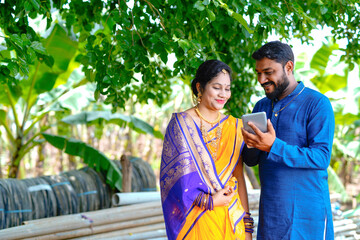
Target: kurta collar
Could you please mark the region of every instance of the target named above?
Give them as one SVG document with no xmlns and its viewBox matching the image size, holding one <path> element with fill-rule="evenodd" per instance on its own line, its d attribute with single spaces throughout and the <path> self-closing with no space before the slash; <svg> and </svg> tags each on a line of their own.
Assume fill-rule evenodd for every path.
<svg viewBox="0 0 360 240">
<path fill-rule="evenodd" d="M 304 87 L 304 83 L 300 81 L 298 81 L 299 84 L 297 86 L 293 91 L 294 92 L 292 92 L 284 98 L 281 100 L 287 101 L 284 99 L 288 99 L 290 96 L 290 99 L 293 95 L 294 96 L 300 92 Z M 274 102 L 279 102 L 279 100 L 277 99 L 275 99 Z"/>
</svg>

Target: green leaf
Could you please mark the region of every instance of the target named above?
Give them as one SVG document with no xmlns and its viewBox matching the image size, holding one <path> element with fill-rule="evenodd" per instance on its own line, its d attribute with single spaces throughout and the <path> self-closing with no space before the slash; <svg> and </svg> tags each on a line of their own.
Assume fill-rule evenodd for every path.
<svg viewBox="0 0 360 240">
<path fill-rule="evenodd" d="M 185 53 L 189 51 L 188 50 L 191 48 L 191 43 L 187 40 L 181 39 L 178 41 L 180 47 L 184 50 Z"/>
<path fill-rule="evenodd" d="M 220 6 L 227 11 L 228 15 L 235 19 L 237 21 L 246 29 L 249 34 L 252 34 L 254 31 L 251 29 L 249 27 L 246 21 L 243 17 L 243 16 L 238 13 L 234 12 L 233 10 L 229 8 L 227 4 L 221 3 L 221 5 Z M 221 2 L 220 0 L 219 2 Z"/>
<path fill-rule="evenodd" d="M 254 31 L 251 29 L 249 27 L 246 21 L 243 17 L 243 16 L 235 12 L 232 12 L 231 17 L 235 18 L 248 32 L 250 34 L 252 34 Z"/>
<path fill-rule="evenodd" d="M 330 165 L 328 168 L 328 176 L 329 188 L 330 190 L 335 192 L 341 194 L 342 201 L 346 202 L 349 198 L 349 197 L 343 184 L 340 179 Z"/>
<path fill-rule="evenodd" d="M 68 139 L 67 143 L 66 144 L 65 153 L 76 156 L 84 156 L 85 148 L 86 148 L 86 144 L 83 142 L 79 140 L 73 139 Z"/>
<path fill-rule="evenodd" d="M 320 75 L 324 75 L 326 67 L 327 67 L 329 60 L 329 59 L 332 54 L 333 50 L 339 49 L 337 44 L 327 45 L 323 44 L 321 48 L 315 53 L 310 63 L 310 67 L 315 69 L 319 71 Z"/>
<path fill-rule="evenodd" d="M 126 126 L 126 125 L 137 132 L 145 134 L 150 134 L 158 138 L 163 139 L 163 136 L 160 131 L 155 130 L 153 127 L 146 122 L 134 116 L 129 116 L 119 113 L 113 113 L 105 111 L 98 111 L 94 112 L 82 112 L 78 114 L 68 116 L 60 120 L 65 123 L 73 125 L 78 124 L 96 124 L 99 120 L 103 120 L 107 123 L 117 124 L 122 127 Z"/>
<path fill-rule="evenodd" d="M 335 121 L 336 125 L 341 125 L 346 126 L 354 124 L 359 118 L 359 117 L 360 116 L 349 113 L 343 114 L 343 112 L 341 111 L 339 112 L 335 112 Z"/>
<path fill-rule="evenodd" d="M 328 8 L 324 6 L 321 6 L 320 9 L 321 14 L 323 15 L 327 13 L 328 12 Z"/>
<path fill-rule="evenodd" d="M 39 41 L 35 41 L 33 42 L 32 42 L 30 47 L 35 50 L 35 51 L 44 55 L 48 55 L 47 54 L 46 50 L 42 44 L 43 43 L 37 42 Z"/>
<path fill-rule="evenodd" d="M 37 59 L 37 55 L 35 51 L 36 50 L 31 49 L 33 48 L 28 48 L 27 51 L 26 60 L 29 64 L 33 65 L 31 64 L 34 64 Z"/>
<path fill-rule="evenodd" d="M 295 67 L 295 72 L 300 69 L 304 68 L 306 63 L 308 60 L 307 54 L 304 52 L 297 55 L 297 57 Z"/>
<path fill-rule="evenodd" d="M 41 4 L 40 0 L 30 0 L 31 3 L 35 9 L 36 10 L 38 11 L 40 9 L 41 5 Z"/>
<path fill-rule="evenodd" d="M 6 120 L 7 112 L 5 110 L 1 109 L 0 110 L 0 124 L 2 124 L 6 122 Z"/>
<path fill-rule="evenodd" d="M 342 88 L 346 87 L 347 85 L 347 76 L 341 76 L 337 74 L 331 74 L 333 75 L 321 76 L 315 76 L 315 77 L 311 79 L 311 81 L 319 90 L 323 94 L 329 91 L 333 91 L 335 92 Z"/>
<path fill-rule="evenodd" d="M 65 148 L 65 152 L 72 155 L 76 156 L 81 157 L 88 166 L 94 169 L 99 172 L 106 172 L 106 177 L 107 183 L 113 188 L 115 188 L 121 192 L 122 190 L 122 174 L 119 168 L 109 159 L 101 152 L 83 142 L 79 140 L 54 135 L 45 133 L 42 133 L 43 137 L 52 145 L 57 148 L 61 150 Z"/>
<path fill-rule="evenodd" d="M 199 9 L 197 10 L 201 11 L 205 10 L 205 6 L 199 1 L 198 1 L 194 4 L 194 8 Z"/>
<path fill-rule="evenodd" d="M 206 6 L 210 4 L 210 0 L 203 0 L 202 4 Z"/>
<path fill-rule="evenodd" d="M 0 59 L 10 59 L 11 57 L 11 51 L 10 51 L 5 47 L 1 45 L 0 46 Z"/>
<path fill-rule="evenodd" d="M 92 93 L 87 89 L 86 90 L 86 86 L 82 86 L 75 89 L 70 90 L 70 91 L 59 98 L 59 105 L 64 109 L 69 109 L 69 110 L 77 112 L 86 107 L 89 106 L 90 102 L 94 100 L 93 97 Z"/>
<path fill-rule="evenodd" d="M 14 77 L 19 73 L 19 68 L 18 64 L 14 63 L 15 62 L 10 62 L 7 66 L 7 67 L 10 71 L 10 75 Z"/>
<path fill-rule="evenodd" d="M 55 147 L 61 150 L 63 150 L 65 146 L 66 142 L 66 139 L 63 137 L 58 136 L 50 134 L 44 133 L 42 133 L 42 134 L 46 141 L 53 145 Z"/>
<path fill-rule="evenodd" d="M 21 47 L 25 44 L 22 43 L 24 43 L 22 39 L 19 35 L 15 34 L 11 34 L 13 35 L 10 35 L 10 38 L 13 42 L 14 43 L 20 47 Z"/>
<path fill-rule="evenodd" d="M 50 56 L 46 55 L 44 57 L 43 55 L 43 60 L 46 65 L 51 68 L 52 68 L 55 62 L 54 58 L 52 57 L 54 56 Z"/>
<path fill-rule="evenodd" d="M 211 21 L 215 21 L 216 20 L 216 16 L 215 16 L 214 12 L 208 9 L 206 9 L 208 16 L 210 20 Z"/>
<path fill-rule="evenodd" d="M 25 11 L 30 12 L 33 8 L 32 3 L 31 5 L 30 1 L 25 1 L 24 3 L 24 7 Z"/>
<path fill-rule="evenodd" d="M 26 92 L 30 90 L 31 85 L 31 81 L 35 76 L 36 80 L 34 86 L 35 91 L 33 91 L 33 96 L 48 91 L 61 84 L 66 83 L 74 69 L 80 65 L 73 62 L 77 49 L 77 43 L 70 39 L 63 28 L 57 24 L 53 27 L 50 36 L 42 43 L 46 50 L 42 49 L 42 45 L 38 43 L 33 44 L 34 48 L 30 48 L 37 51 L 37 54 L 41 54 L 39 59 L 45 63 L 40 65 L 40 66 L 37 72 L 35 67 L 32 70 L 27 81 L 24 81 L 24 87 L 26 87 Z"/>
</svg>

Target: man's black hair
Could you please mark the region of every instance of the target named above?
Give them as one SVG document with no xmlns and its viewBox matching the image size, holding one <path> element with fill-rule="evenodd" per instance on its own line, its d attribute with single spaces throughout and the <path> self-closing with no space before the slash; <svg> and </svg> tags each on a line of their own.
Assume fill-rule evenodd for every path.
<svg viewBox="0 0 360 240">
<path fill-rule="evenodd" d="M 264 58 L 267 58 L 275 61 L 282 64 L 284 66 L 288 61 L 292 61 L 294 64 L 294 56 L 293 52 L 291 48 L 288 44 L 282 43 L 279 41 L 272 41 L 267 43 L 257 50 L 252 54 L 252 58 L 256 60 L 260 60 Z"/>
</svg>

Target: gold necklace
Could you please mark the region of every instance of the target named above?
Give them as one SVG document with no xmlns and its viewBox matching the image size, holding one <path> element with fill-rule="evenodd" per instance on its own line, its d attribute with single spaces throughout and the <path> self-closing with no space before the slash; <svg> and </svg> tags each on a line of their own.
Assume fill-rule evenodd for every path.
<svg viewBox="0 0 360 240">
<path fill-rule="evenodd" d="M 205 143 L 214 161 L 218 160 L 217 159 L 217 153 L 219 146 L 220 141 L 222 133 L 221 131 L 220 122 L 221 115 L 220 112 L 218 117 L 215 122 L 214 120 L 213 122 L 209 121 L 203 117 L 197 107 L 196 108 L 195 110 L 198 115 L 200 119 L 200 129 Z M 216 128 L 216 134 L 214 139 L 211 139 L 208 134 L 203 122 L 203 120 L 207 122 L 211 125 L 211 129 L 215 123 L 218 123 L 218 126 Z"/>
<path fill-rule="evenodd" d="M 216 120 L 214 121 L 210 121 L 203 116 L 200 112 L 198 108 L 198 106 L 196 106 L 195 110 L 199 117 L 205 121 L 206 122 L 212 125 L 218 122 L 219 122 L 219 121 L 221 117 L 221 115 L 219 111 L 218 116 Z"/>
<path fill-rule="evenodd" d="M 301 94 L 301 92 L 305 89 L 305 85 L 302 90 L 294 97 L 282 108 L 279 110 L 275 112 L 273 109 L 274 108 L 273 104 L 273 100 L 272 103 L 272 112 L 274 113 L 275 117 L 277 117 L 279 112 L 285 109 L 295 98 Z"/>
</svg>

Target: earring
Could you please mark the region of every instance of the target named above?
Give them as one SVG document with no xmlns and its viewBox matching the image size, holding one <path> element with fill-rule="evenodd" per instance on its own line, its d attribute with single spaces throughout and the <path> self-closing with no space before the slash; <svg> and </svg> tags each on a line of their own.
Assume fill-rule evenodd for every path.
<svg viewBox="0 0 360 240">
<path fill-rule="evenodd" d="M 202 95 L 200 91 L 198 94 L 198 96 L 196 100 L 198 104 L 200 104 Z"/>
<path fill-rule="evenodd" d="M 198 96 L 196 100 L 198 103 L 198 104 L 201 103 L 201 99 L 202 95 L 200 91 L 198 94 Z"/>
</svg>

